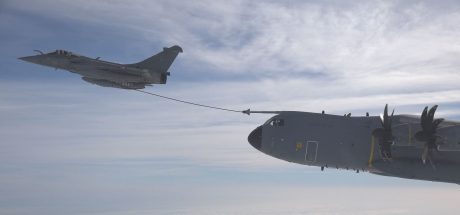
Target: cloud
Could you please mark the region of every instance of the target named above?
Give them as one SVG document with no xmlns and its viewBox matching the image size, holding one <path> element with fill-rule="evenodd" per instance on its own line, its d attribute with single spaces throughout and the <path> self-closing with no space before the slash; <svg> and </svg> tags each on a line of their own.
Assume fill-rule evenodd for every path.
<svg viewBox="0 0 460 215">
<path fill-rule="evenodd" d="M 29 44 L 65 45 L 78 50 L 99 46 L 91 38 L 112 41 L 101 57 L 128 62 L 141 59 L 164 46 L 179 44 L 185 49 L 172 67 L 173 72 L 168 84 L 147 89 L 160 94 L 199 103 L 240 110 L 293 110 L 362 115 L 368 111 L 375 115 L 381 112 L 385 103 L 396 108 L 396 113 L 419 114 L 425 105 L 437 103 L 441 105 L 437 116 L 459 118 L 459 58 L 458 3 L 429 1 L 410 3 L 403 2 L 365 1 L 346 3 L 339 1 L 256 1 L 84 1 L 44 0 L 35 2 L 10 1 L 2 3 L 2 17 L 8 17 L 0 25 L 21 36 L 19 41 L 7 37 L 20 49 Z M 8 62 L 10 78 L 0 81 L 0 130 L 2 154 L 0 158 L 1 190 L 7 193 L 0 202 L 0 213 L 26 213 L 41 207 L 46 214 L 63 212 L 112 214 L 191 213 L 276 213 L 353 214 L 452 213 L 456 192 L 451 185 L 380 177 L 367 174 L 356 176 L 346 172 L 330 171 L 327 176 L 317 174 L 318 170 L 277 160 L 255 150 L 246 141 L 249 132 L 267 119 L 269 115 L 246 115 L 216 111 L 174 103 L 134 92 L 96 87 L 83 82 L 74 75 L 54 73 L 39 80 L 34 79 L 46 69 Z M 442 198 L 429 207 L 421 207 L 430 194 Z M 33 80 L 16 76 L 15 69 L 38 71 L 25 74 Z M 11 58 L 17 47 L 10 45 L 2 55 Z M 36 27 L 30 19 L 46 22 Z M 325 204 L 331 199 L 336 200 L 334 205 Z M 25 30 L 31 25 L 34 35 Z M 74 32 L 63 32 L 76 26 Z M 51 20 L 59 26 L 48 24 Z"/>
<path fill-rule="evenodd" d="M 459 33 L 454 26 L 460 20 L 459 5 L 451 3 L 441 4 L 434 2 L 419 2 L 412 4 L 397 2 L 368 1 L 352 3 L 347 5 L 334 1 L 328 3 L 314 2 L 289 2 L 285 4 L 271 1 L 257 2 L 236 1 L 232 2 L 218 1 L 179 2 L 161 1 L 138 1 L 128 4 L 122 1 L 100 1 L 96 2 L 62 1 L 57 4 L 53 1 L 43 1 L 39 3 L 24 5 L 10 3 L 13 7 L 59 19 L 77 20 L 89 23 L 114 26 L 140 35 L 142 44 L 148 42 L 167 44 L 177 43 L 183 46 L 185 51 L 178 61 L 180 73 L 176 73 L 179 77 L 171 80 L 190 83 L 190 81 L 179 76 L 198 77 L 198 86 L 209 76 L 218 81 L 231 77 L 239 77 L 238 81 L 245 80 L 258 80 L 247 85 L 268 84 L 273 81 L 268 93 L 284 92 L 285 88 L 277 87 L 283 83 L 300 83 L 288 90 L 299 92 L 306 91 L 299 86 L 303 85 L 325 97 L 347 93 L 346 97 L 390 93 L 406 93 L 453 90 L 460 79 L 456 69 L 460 66 L 457 60 L 460 54 L 457 40 Z M 151 47 L 144 45 L 145 50 L 137 50 L 146 54 L 151 54 Z M 255 88 L 246 85 L 244 89 Z M 337 90 L 336 85 L 345 90 Z M 304 98 L 311 98 L 311 93 Z"/>
<path fill-rule="evenodd" d="M 352 3 L 346 6 L 338 2 L 327 3 L 317 2 L 299 2 L 283 4 L 271 1 L 255 2 L 235 1 L 231 2 L 219 1 L 180 2 L 160 1 L 139 1 L 127 3 L 122 1 L 100 1 L 96 2 L 66 1 L 43 1 L 39 3 L 13 6 L 36 13 L 45 11 L 47 15 L 59 18 L 76 19 L 91 23 L 98 23 L 126 28 L 142 35 L 145 40 L 161 41 L 165 43 L 178 42 L 186 48 L 186 53 L 191 62 L 201 62 L 215 68 L 217 72 L 245 73 L 250 72 L 280 76 L 280 71 L 284 74 L 316 72 L 336 76 L 374 75 L 394 72 L 431 73 L 432 69 L 426 71 L 419 67 L 428 65 L 436 68 L 451 69 L 457 67 L 458 49 L 457 39 L 459 32 L 453 28 L 460 18 L 460 14 L 454 9 L 460 7 L 455 4 L 436 10 L 431 9 L 437 2 L 418 2 L 414 4 L 407 4 L 400 2 L 365 1 Z"/>
<path fill-rule="evenodd" d="M 76 192 L 58 201 L 53 208 L 52 213 L 57 214 L 71 210 L 79 214 L 181 214 L 185 213 L 190 214 L 277 214 L 281 213 L 294 214 L 390 214 L 430 214 L 434 213 L 455 214 L 455 195 L 459 195 L 449 187 L 428 188 L 418 187 L 332 187 L 294 186 L 268 189 L 262 186 L 237 186 L 231 185 L 218 187 L 214 185 L 202 186 L 195 186 L 203 183 L 196 182 L 192 186 L 178 184 L 174 186 L 166 186 L 144 187 L 134 185 L 130 187 L 91 186 L 79 187 L 80 191 Z M 85 208 L 78 208 L 83 203 L 88 204 L 89 201 L 101 202 L 102 199 L 113 204 L 110 206 L 93 204 Z M 52 196 L 63 185 L 45 187 Z M 426 206 L 426 199 L 428 195 L 436 196 L 438 201 Z M 51 212 L 38 207 L 36 212 Z M 133 197 L 138 198 L 138 202 L 128 201 Z M 123 191 L 125 195 L 112 195 Z M 94 194 L 90 189 L 101 191 Z M 85 192 L 91 192 L 93 195 L 85 195 Z M 118 185 L 124 185 L 121 181 Z M 44 189 L 39 187 L 37 191 Z M 212 198 L 202 198 L 208 196 Z"/>
</svg>

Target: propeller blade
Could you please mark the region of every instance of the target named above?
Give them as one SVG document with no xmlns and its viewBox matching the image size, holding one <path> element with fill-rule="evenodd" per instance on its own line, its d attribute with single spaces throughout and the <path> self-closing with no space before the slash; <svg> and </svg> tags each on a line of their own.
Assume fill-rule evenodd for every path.
<svg viewBox="0 0 460 215">
<path fill-rule="evenodd" d="M 436 170 L 436 167 L 434 163 L 433 156 L 433 150 L 429 149 L 428 152 L 427 158 L 429 161 L 433 169 Z"/>
<path fill-rule="evenodd" d="M 422 155 L 422 160 L 423 164 L 426 164 L 426 162 L 429 152 L 428 146 L 429 145 L 425 144 L 424 149 Z"/>
<path fill-rule="evenodd" d="M 394 112 L 394 108 L 391 115 L 388 119 L 387 130 L 391 131 L 389 132 L 391 133 L 392 120 L 393 118 Z"/>
<path fill-rule="evenodd" d="M 421 124 L 422 130 L 426 130 L 427 126 L 427 116 L 428 106 L 426 106 L 423 111 L 421 117 Z"/>
<path fill-rule="evenodd" d="M 384 129 L 387 129 L 388 125 L 387 126 L 388 122 L 388 104 L 386 104 L 384 109 L 384 113 L 382 125 Z"/>
<path fill-rule="evenodd" d="M 433 123 L 433 125 L 435 131 L 437 129 L 439 124 L 443 122 L 445 120 L 442 118 L 441 118 L 434 120 Z"/>
<path fill-rule="evenodd" d="M 439 105 L 435 105 L 429 110 L 428 115 L 427 121 L 430 123 L 433 122 L 434 116 L 435 113 L 438 106 Z"/>
</svg>

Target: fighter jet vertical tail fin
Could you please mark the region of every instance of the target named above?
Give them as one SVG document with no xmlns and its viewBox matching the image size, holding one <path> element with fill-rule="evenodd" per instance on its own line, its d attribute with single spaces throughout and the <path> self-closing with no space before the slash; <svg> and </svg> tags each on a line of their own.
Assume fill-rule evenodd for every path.
<svg viewBox="0 0 460 215">
<path fill-rule="evenodd" d="M 149 69 L 151 75 L 156 75 L 160 74 L 161 76 L 161 83 L 166 83 L 166 78 L 169 74 L 167 71 L 179 53 L 183 52 L 182 48 L 176 45 L 168 48 L 163 48 L 163 51 L 157 54 L 138 63 L 131 65 L 141 68 Z"/>
</svg>

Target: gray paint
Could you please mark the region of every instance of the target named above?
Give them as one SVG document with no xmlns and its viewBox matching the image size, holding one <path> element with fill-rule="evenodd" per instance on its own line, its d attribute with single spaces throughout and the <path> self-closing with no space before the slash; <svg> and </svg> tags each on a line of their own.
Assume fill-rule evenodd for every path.
<svg viewBox="0 0 460 215">
<path fill-rule="evenodd" d="M 142 89 L 153 84 L 165 84 L 170 73 L 167 71 L 179 53 L 183 52 L 182 48 L 176 45 L 169 48 L 164 48 L 163 51 L 141 62 L 133 64 L 120 64 L 101 60 L 98 58 L 94 59 L 63 50 L 59 50 L 45 54 L 41 53 L 37 55 L 18 58 L 25 61 L 58 69 L 65 70 L 82 75 L 82 80 L 90 83 L 105 87 L 112 87 L 126 89 Z"/>
<path fill-rule="evenodd" d="M 281 112 L 257 128 L 249 135 L 248 140 L 255 148 L 268 155 L 287 161 L 306 165 L 333 168 L 367 171 L 374 174 L 397 177 L 415 179 L 456 183 L 460 183 L 460 153 L 459 149 L 460 137 L 460 122 L 444 121 L 438 129 L 438 134 L 444 143 L 440 146 L 438 152 L 433 155 L 436 163 L 436 169 L 428 164 L 423 164 L 421 159 L 424 143 L 417 142 L 413 136 L 420 128 L 420 120 L 417 116 L 403 115 L 394 115 L 393 120 L 393 134 L 395 138 L 395 142 L 392 146 L 393 159 L 389 160 L 383 159 L 380 155 L 378 144 L 372 137 L 372 130 L 381 127 L 380 117 L 374 116 L 353 117 L 304 112 Z M 276 125 L 279 120 L 284 121 L 282 126 Z"/>
</svg>

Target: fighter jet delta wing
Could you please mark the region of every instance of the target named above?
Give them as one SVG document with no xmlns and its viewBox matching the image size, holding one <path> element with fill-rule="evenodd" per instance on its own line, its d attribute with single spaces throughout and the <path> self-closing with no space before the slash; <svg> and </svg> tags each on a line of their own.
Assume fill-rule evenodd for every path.
<svg viewBox="0 0 460 215">
<path fill-rule="evenodd" d="M 138 63 L 130 64 L 122 64 L 100 60 L 99 58 L 91 58 L 63 50 L 59 50 L 52 52 L 46 54 L 40 51 L 38 55 L 23 57 L 18 59 L 33 63 L 58 69 L 65 70 L 82 75 L 82 80 L 90 83 L 105 87 L 110 87 L 126 89 L 142 89 L 153 84 L 165 84 L 169 75 L 168 70 L 179 53 L 183 52 L 181 47 L 176 45 L 165 49 L 157 54 Z"/>
</svg>

